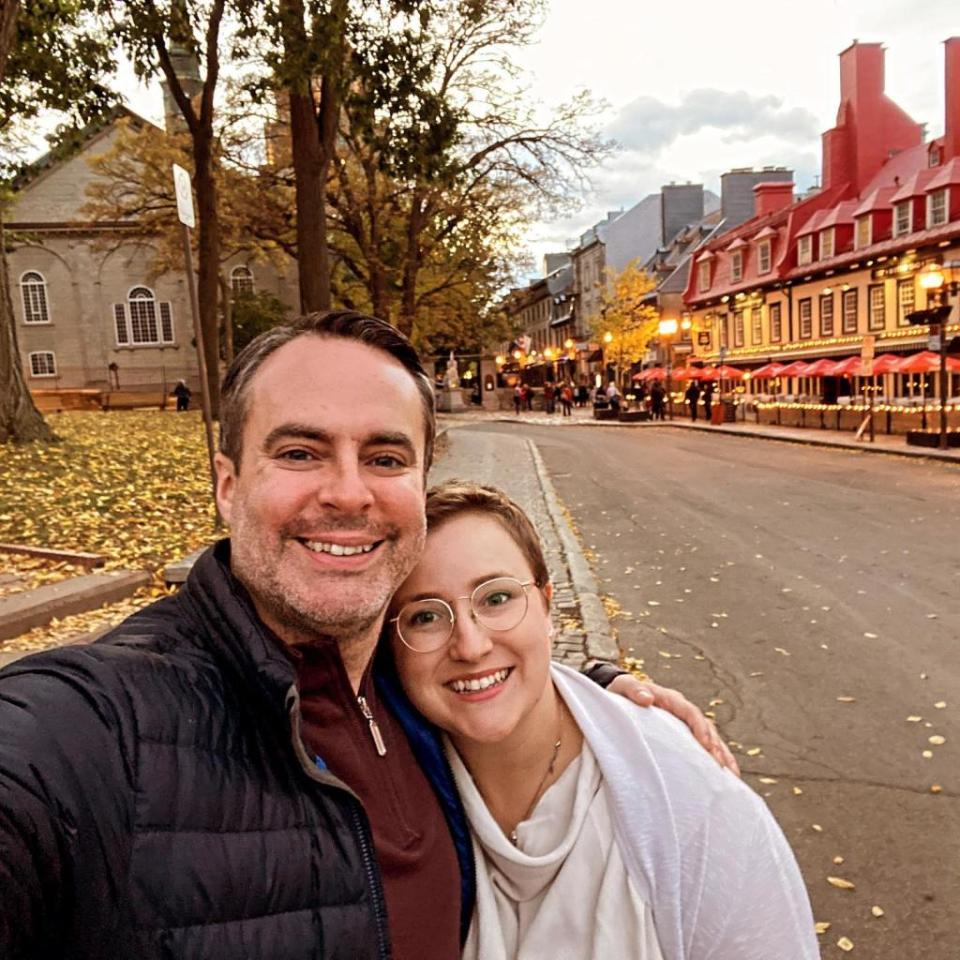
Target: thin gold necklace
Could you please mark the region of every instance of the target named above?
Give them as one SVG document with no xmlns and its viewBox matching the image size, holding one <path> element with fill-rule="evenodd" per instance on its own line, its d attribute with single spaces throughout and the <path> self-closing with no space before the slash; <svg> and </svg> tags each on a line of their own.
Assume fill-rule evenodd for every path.
<svg viewBox="0 0 960 960">
<path fill-rule="evenodd" d="M 548 780 L 555 770 L 562 742 L 562 728 L 563 710 L 562 705 L 557 708 L 559 713 L 557 738 L 554 744 L 549 766 L 540 781 L 531 801 L 524 814 L 510 832 L 509 838 L 514 847 L 518 846 L 518 837 L 517 830 L 520 824 L 530 817 L 538 802 Z"/>
</svg>

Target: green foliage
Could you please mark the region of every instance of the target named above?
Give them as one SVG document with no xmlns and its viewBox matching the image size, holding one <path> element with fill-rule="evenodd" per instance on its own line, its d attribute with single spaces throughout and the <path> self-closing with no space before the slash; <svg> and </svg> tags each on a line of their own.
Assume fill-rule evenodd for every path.
<svg viewBox="0 0 960 960">
<path fill-rule="evenodd" d="M 257 291 L 251 294 L 240 294 L 234 298 L 232 316 L 234 331 L 234 347 L 236 352 L 240 351 L 253 339 L 260 334 L 284 322 L 287 318 L 287 309 L 284 303 L 275 296 L 265 291 Z"/>
</svg>

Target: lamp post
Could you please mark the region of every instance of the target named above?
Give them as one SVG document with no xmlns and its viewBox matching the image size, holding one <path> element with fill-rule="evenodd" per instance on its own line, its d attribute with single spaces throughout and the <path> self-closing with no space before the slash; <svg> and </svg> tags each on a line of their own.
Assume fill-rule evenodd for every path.
<svg viewBox="0 0 960 960">
<path fill-rule="evenodd" d="M 679 328 L 678 320 L 672 318 L 660 319 L 658 327 L 659 334 L 666 344 L 667 352 L 666 383 L 668 418 L 673 420 L 672 401 L 672 385 L 673 339 Z"/>
<path fill-rule="evenodd" d="M 935 303 L 932 308 L 927 310 L 930 333 L 939 337 L 939 391 L 940 402 L 939 447 L 944 450 L 948 447 L 947 428 L 947 407 L 948 379 L 946 361 L 946 327 L 950 309 L 947 299 L 948 293 L 956 294 L 960 285 L 956 282 L 946 282 L 942 265 L 932 264 L 921 273 L 919 280 L 920 286 L 928 292 Z"/>
</svg>

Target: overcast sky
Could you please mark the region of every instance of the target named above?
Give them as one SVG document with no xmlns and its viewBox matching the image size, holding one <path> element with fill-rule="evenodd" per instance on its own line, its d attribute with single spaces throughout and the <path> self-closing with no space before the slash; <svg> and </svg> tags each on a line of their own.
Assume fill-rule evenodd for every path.
<svg viewBox="0 0 960 960">
<path fill-rule="evenodd" d="M 527 241 L 537 260 L 548 250 L 559 250 L 608 211 L 626 208 L 670 181 L 697 181 L 719 193 L 719 174 L 732 167 L 783 165 L 795 170 L 798 187 L 806 190 L 819 172 L 820 133 L 834 124 L 839 92 L 838 54 L 855 39 L 886 44 L 886 92 L 935 137 L 943 130 L 943 39 L 960 33 L 960 4 L 955 0 L 733 0 L 721 4 L 707 0 L 647 4 L 637 0 L 551 0 L 538 43 L 522 55 L 534 96 L 547 105 L 558 103 L 584 87 L 610 104 L 604 130 L 622 145 L 616 156 L 593 176 L 593 189 L 576 215 L 561 222 L 536 224 Z M 130 85 L 130 106 L 157 121 L 163 120 L 159 89 L 136 90 Z"/>
</svg>

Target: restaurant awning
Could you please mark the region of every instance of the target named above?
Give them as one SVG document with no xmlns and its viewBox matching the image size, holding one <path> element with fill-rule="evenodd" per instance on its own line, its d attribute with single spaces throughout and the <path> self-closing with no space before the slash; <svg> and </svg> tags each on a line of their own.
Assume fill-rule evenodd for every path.
<svg viewBox="0 0 960 960">
<path fill-rule="evenodd" d="M 751 379 L 758 379 L 771 378 L 779 376 L 785 365 L 775 362 L 771 362 L 750 372 Z"/>
</svg>

